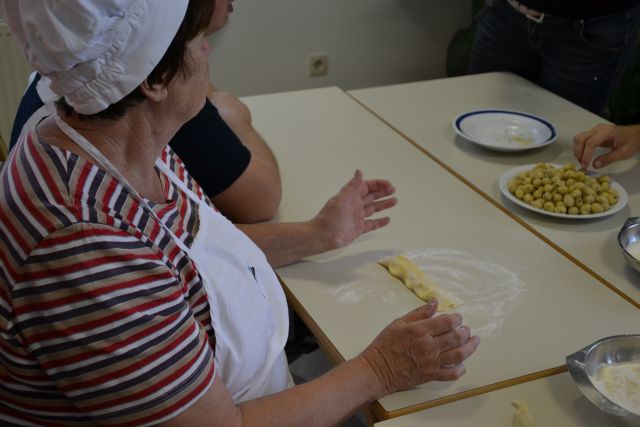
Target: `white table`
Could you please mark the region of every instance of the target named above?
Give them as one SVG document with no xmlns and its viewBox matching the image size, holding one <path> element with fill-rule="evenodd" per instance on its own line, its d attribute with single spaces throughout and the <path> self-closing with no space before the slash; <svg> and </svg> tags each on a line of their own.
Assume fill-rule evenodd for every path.
<svg viewBox="0 0 640 427">
<path fill-rule="evenodd" d="M 621 211 L 605 219 L 584 221 L 556 219 L 522 209 L 502 197 L 498 188 L 498 179 L 506 171 L 517 166 L 539 162 L 558 163 L 576 162 L 573 156 L 572 143 L 574 135 L 605 120 L 517 76 L 505 72 L 484 74 L 351 91 L 349 93 L 379 117 L 450 170 L 523 220 L 535 230 L 606 284 L 614 287 L 640 307 L 640 275 L 626 264 L 617 242 L 617 233 L 627 217 L 640 215 L 640 168 L 636 158 L 612 165 L 602 170 L 623 186 L 630 195 L 629 205 Z M 541 149 L 517 153 L 500 153 L 484 149 L 455 135 L 452 125 L 453 119 L 462 112 L 489 108 L 513 109 L 545 117 L 556 126 L 559 136 L 557 142 Z"/>
<path fill-rule="evenodd" d="M 604 336 L 635 332 L 640 318 L 640 311 L 555 250 L 446 170 L 439 166 L 336 87 L 304 91 L 243 98 L 252 111 L 255 126 L 272 148 L 280 164 L 283 182 L 283 200 L 278 219 L 287 221 L 311 218 L 320 208 L 352 175 L 356 167 L 363 168 L 366 177 L 388 178 L 396 185 L 399 204 L 391 213 L 392 225 L 360 238 L 347 248 L 311 258 L 278 271 L 288 291 L 290 301 L 309 325 L 336 362 L 356 356 L 393 319 L 420 305 L 420 301 L 375 262 L 393 254 L 410 252 L 420 260 L 422 266 L 444 288 L 449 288 L 468 302 L 459 308 L 466 321 L 483 339 L 480 349 L 467 364 L 467 374 L 458 382 L 434 383 L 382 398 L 374 409 L 379 418 L 392 417 L 562 371 L 566 355 Z"/>
<path fill-rule="evenodd" d="M 579 392 L 568 373 L 564 373 L 510 387 L 449 404 L 403 416 L 375 424 L 376 427 L 475 427 L 483 426 L 498 427 L 512 427 L 515 408 L 509 403 L 516 399 L 525 401 L 536 425 L 540 427 L 619 427 L 632 426 L 627 420 L 602 412 Z"/>
</svg>

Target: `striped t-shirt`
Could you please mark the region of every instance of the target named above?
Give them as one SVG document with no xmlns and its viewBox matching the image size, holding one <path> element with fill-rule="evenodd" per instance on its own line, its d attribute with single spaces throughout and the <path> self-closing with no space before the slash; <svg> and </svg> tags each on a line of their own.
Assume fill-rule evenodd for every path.
<svg viewBox="0 0 640 427">
<path fill-rule="evenodd" d="M 96 423 L 122 426 L 155 424 L 173 417 L 193 404 L 212 384 L 214 376 L 213 350 L 215 343 L 206 293 L 195 267 L 166 231 L 135 200 L 117 180 L 100 168 L 68 151 L 41 143 L 33 133 L 16 146 L 0 174 L 0 425 L 91 425 Z M 177 237 L 190 247 L 198 228 L 198 207 L 160 172 L 167 204 L 152 205 L 152 209 Z M 181 161 L 167 147 L 161 158 L 199 197 L 203 197 L 201 189 L 187 174 Z"/>
</svg>

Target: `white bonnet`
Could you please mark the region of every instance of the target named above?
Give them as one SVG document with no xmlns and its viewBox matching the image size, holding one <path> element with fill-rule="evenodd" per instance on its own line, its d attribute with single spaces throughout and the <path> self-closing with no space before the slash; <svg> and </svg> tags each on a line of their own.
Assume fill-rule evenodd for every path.
<svg viewBox="0 0 640 427">
<path fill-rule="evenodd" d="M 189 0 L 0 0 L 0 13 L 8 23 L 12 33 L 22 49 L 28 61 L 42 74 L 51 80 L 51 89 L 59 96 L 63 96 L 76 112 L 83 114 L 94 114 L 125 97 L 145 80 L 162 58 L 178 30 L 186 12 Z"/>
</svg>

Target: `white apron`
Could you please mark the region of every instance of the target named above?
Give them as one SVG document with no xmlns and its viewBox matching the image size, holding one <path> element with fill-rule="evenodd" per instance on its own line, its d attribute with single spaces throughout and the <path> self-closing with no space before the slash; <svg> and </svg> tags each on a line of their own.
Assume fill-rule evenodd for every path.
<svg viewBox="0 0 640 427">
<path fill-rule="evenodd" d="M 74 142 L 87 152 L 106 170 L 115 177 L 162 226 L 195 264 L 207 293 L 216 340 L 215 356 L 216 370 L 237 403 L 281 391 L 292 385 L 284 349 L 288 334 L 288 313 L 285 296 L 276 276 L 262 251 L 244 234 L 223 216 L 197 197 L 159 158 L 155 165 L 184 193 L 198 205 L 199 229 L 190 249 L 174 235 L 157 217 L 145 199 L 140 196 L 110 162 L 88 141 L 55 114 L 55 119 L 60 129 Z"/>
</svg>

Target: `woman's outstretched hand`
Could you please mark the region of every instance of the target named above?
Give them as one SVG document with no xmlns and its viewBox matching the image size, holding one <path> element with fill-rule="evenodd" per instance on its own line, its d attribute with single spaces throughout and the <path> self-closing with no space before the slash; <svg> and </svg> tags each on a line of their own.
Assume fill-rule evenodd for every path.
<svg viewBox="0 0 640 427">
<path fill-rule="evenodd" d="M 363 173 L 357 169 L 354 175 L 341 189 L 337 194 L 331 197 L 311 222 L 328 241 L 330 249 L 336 249 L 347 245 L 363 234 L 385 226 L 390 222 L 389 217 L 375 218 L 369 218 L 376 213 L 391 208 L 397 204 L 397 198 L 388 196 L 395 194 L 395 188 L 388 180 L 363 180 Z"/>
</svg>

